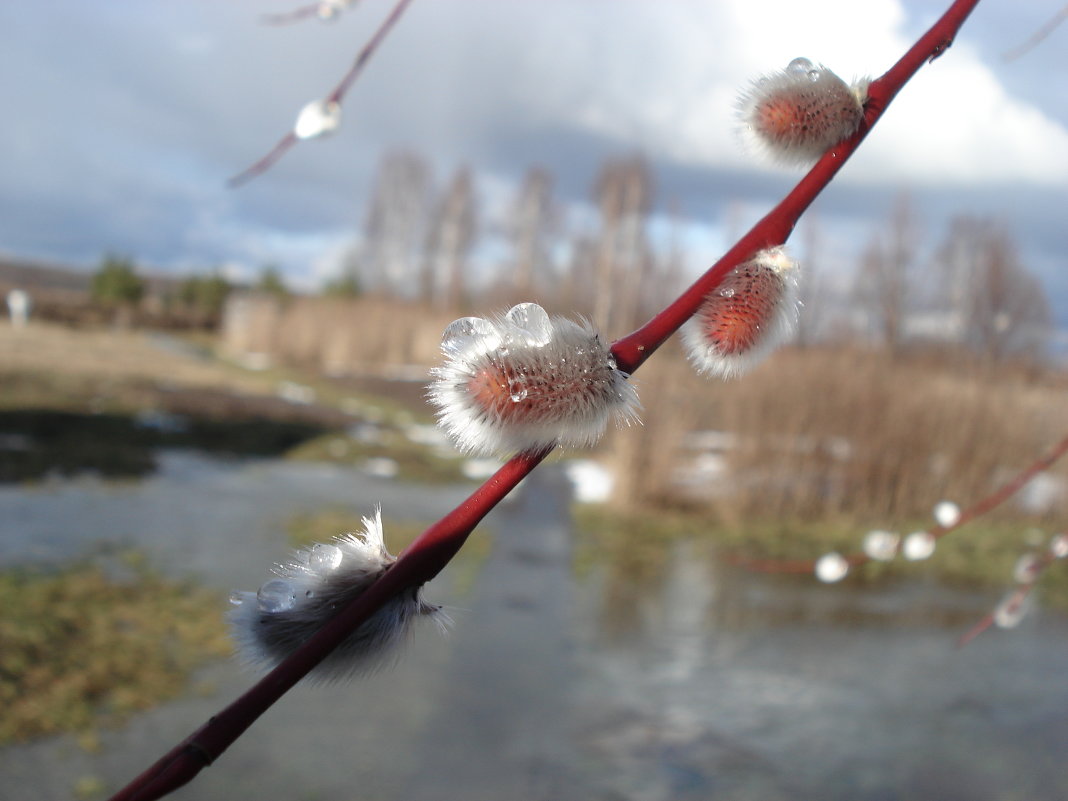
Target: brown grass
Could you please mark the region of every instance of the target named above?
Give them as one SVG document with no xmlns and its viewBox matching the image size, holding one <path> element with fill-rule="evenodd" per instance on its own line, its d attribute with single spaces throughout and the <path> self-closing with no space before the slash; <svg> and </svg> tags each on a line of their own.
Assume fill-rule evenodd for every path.
<svg viewBox="0 0 1068 801">
<path fill-rule="evenodd" d="M 654 410 L 666 403 L 667 413 L 657 412 L 646 419 L 645 439 L 684 443 L 685 431 L 694 428 L 731 432 L 734 444 L 726 451 L 728 492 L 710 485 L 706 496 L 688 499 L 712 507 L 725 522 L 770 518 L 827 519 L 873 523 L 928 517 L 934 502 L 947 497 L 966 505 L 984 496 L 1015 471 L 1025 467 L 1068 433 L 1063 377 L 1012 368 L 975 367 L 948 360 L 923 357 L 895 358 L 881 351 L 852 348 L 784 350 L 748 376 L 729 382 L 696 381 L 680 359 L 665 359 L 656 369 L 641 373 L 643 404 Z M 649 484 L 653 494 L 671 494 L 654 473 Z M 1068 475 L 1068 465 L 1054 468 L 1060 476 Z"/>
</svg>

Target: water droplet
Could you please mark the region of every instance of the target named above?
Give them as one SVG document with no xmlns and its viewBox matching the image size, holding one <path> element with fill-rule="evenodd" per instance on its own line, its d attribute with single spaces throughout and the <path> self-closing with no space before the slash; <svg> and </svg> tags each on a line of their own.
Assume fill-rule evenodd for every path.
<svg viewBox="0 0 1068 801">
<path fill-rule="evenodd" d="M 957 504 L 950 501 L 941 501 L 934 506 L 933 513 L 934 518 L 939 525 L 946 528 L 956 525 L 961 516 L 961 511 Z"/>
<path fill-rule="evenodd" d="M 795 58 L 787 66 L 786 71 L 790 73 L 801 74 L 808 74 L 815 70 L 815 66 L 812 61 L 806 58 Z"/>
<path fill-rule="evenodd" d="M 1021 555 L 1015 564 L 1013 571 L 1014 580 L 1019 584 L 1030 584 L 1037 580 L 1042 570 L 1042 561 L 1034 554 L 1029 553 Z"/>
<path fill-rule="evenodd" d="M 294 133 L 297 138 L 303 140 L 317 137 L 334 132 L 340 125 L 340 117 L 341 107 L 337 102 L 318 100 L 307 104 L 300 111 L 294 127 Z"/>
<path fill-rule="evenodd" d="M 513 403 L 518 403 L 526 399 L 528 395 L 528 389 L 525 382 L 519 378 L 512 378 L 509 382 L 509 386 L 510 398 Z"/>
<path fill-rule="evenodd" d="M 541 347 L 549 343 L 552 338 L 552 326 L 549 316 L 541 306 L 529 302 L 519 304 L 510 309 L 505 318 L 518 332 L 522 341 L 531 346 Z"/>
<path fill-rule="evenodd" d="M 325 572 L 331 571 L 337 568 L 341 563 L 343 557 L 343 553 L 340 548 L 334 545 L 318 543 L 312 546 L 308 554 L 308 564 L 309 568 L 316 571 Z"/>
<path fill-rule="evenodd" d="M 244 592 L 236 591 L 230 594 L 228 599 L 230 604 L 237 606 L 241 606 L 244 602 L 246 594 Z"/>
<path fill-rule="evenodd" d="M 905 539 L 902 546 L 902 553 L 907 560 L 916 561 L 927 559 L 934 553 L 936 545 L 936 540 L 929 532 L 923 531 L 910 533 Z"/>
<path fill-rule="evenodd" d="M 1015 628 L 1026 615 L 1030 608 L 1030 594 L 1018 591 L 1012 591 L 1001 600 L 995 609 L 993 615 L 995 624 L 1001 628 Z"/>
<path fill-rule="evenodd" d="M 1050 551 L 1054 558 L 1060 559 L 1068 557 L 1068 533 L 1061 533 L 1053 536 L 1050 542 Z"/>
<path fill-rule="evenodd" d="M 842 555 L 836 552 L 831 552 L 822 556 L 815 564 L 815 575 L 821 581 L 827 583 L 834 583 L 843 579 L 847 574 L 849 570 L 849 563 Z"/>
<path fill-rule="evenodd" d="M 720 296 L 726 298 L 733 298 L 736 292 L 735 288 L 726 288 L 719 291 Z"/>
<path fill-rule="evenodd" d="M 498 347 L 502 342 L 495 326 L 483 318 L 475 317 L 466 317 L 456 320 L 447 326 L 442 337 L 441 348 L 444 354 L 451 358 L 459 357 L 466 351 L 471 348 L 477 347 L 480 352 L 492 350 Z"/>
<path fill-rule="evenodd" d="M 880 530 L 873 530 L 866 535 L 863 542 L 863 550 L 869 558 L 879 561 L 890 561 L 894 559 L 900 543 L 900 537 L 896 533 Z"/>
<path fill-rule="evenodd" d="M 822 74 L 821 70 L 817 69 L 807 71 L 807 76 L 812 82 L 816 82 L 820 80 Z"/>
<path fill-rule="evenodd" d="M 260 610 L 271 614 L 291 610 L 296 602 L 295 590 L 291 582 L 284 579 L 276 578 L 265 582 L 257 592 L 257 601 Z"/>
</svg>

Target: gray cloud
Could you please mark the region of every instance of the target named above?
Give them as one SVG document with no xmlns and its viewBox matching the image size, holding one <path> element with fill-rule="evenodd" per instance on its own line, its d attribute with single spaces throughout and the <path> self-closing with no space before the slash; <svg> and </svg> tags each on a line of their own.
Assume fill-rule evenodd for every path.
<svg viewBox="0 0 1068 801">
<path fill-rule="evenodd" d="M 673 136 L 671 128 L 620 125 L 610 130 L 583 122 L 585 110 L 618 108 L 633 84 L 635 95 L 672 86 L 672 59 L 653 57 L 692 41 L 711 19 L 676 6 L 660 14 L 645 4 L 582 2 L 499 3 L 488 0 L 416 2 L 346 100 L 342 131 L 328 140 L 301 143 L 270 172 L 236 192 L 223 187 L 226 178 L 261 156 L 291 124 L 300 106 L 331 88 L 390 4 L 367 0 L 332 26 L 312 21 L 277 29 L 256 24 L 260 11 L 290 8 L 289 2 L 143 4 L 132 0 L 95 4 L 60 0 L 0 6 L 0 70 L 10 78 L 0 88 L 0 101 L 9 113 L 0 135 L 6 164 L 0 188 L 0 248 L 12 253 L 89 264 L 108 248 L 132 254 L 152 264 L 174 269 L 228 262 L 255 265 L 272 258 L 294 274 L 308 275 L 316 243 L 333 246 L 358 227 L 377 161 L 385 150 L 404 146 L 421 152 L 436 164 L 441 180 L 460 162 L 471 163 L 483 179 L 498 186 L 516 181 L 532 163 L 552 169 L 561 200 L 582 203 L 604 158 L 644 150 L 656 172 L 663 207 L 674 201 L 697 224 L 719 225 L 732 201 L 768 208 L 796 181 L 796 174 L 753 169 L 744 154 L 735 151 L 712 164 L 663 146 Z M 1068 298 L 1059 257 L 1066 244 L 1059 211 L 1068 205 L 1068 189 L 1015 183 L 907 187 L 889 177 L 862 183 L 849 177 L 850 166 L 819 202 L 820 224 L 854 250 L 899 189 L 910 189 L 936 237 L 949 216 L 963 212 L 1008 218 L 1030 264 L 1044 272 L 1062 321 L 1068 324 Z M 1049 5 L 1030 1 L 1007 8 L 982 3 L 960 44 L 981 53 L 1015 99 L 1041 108 L 1050 120 L 1066 125 L 1067 89 L 1047 77 L 1064 66 L 1064 47 L 1047 46 L 1008 66 L 993 59 L 1043 20 Z M 905 22 L 908 34 L 930 21 L 931 4 L 919 4 Z M 701 80 L 715 81 L 714 47 Z"/>
</svg>

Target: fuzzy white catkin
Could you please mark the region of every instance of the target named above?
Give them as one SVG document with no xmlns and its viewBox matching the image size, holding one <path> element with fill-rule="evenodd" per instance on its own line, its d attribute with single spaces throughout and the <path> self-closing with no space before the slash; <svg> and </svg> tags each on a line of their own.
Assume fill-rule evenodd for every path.
<svg viewBox="0 0 1068 801">
<path fill-rule="evenodd" d="M 786 69 L 757 79 L 739 100 L 739 116 L 758 148 L 764 151 L 775 160 L 787 165 L 805 165 L 813 163 L 826 151 L 857 131 L 863 119 L 863 106 L 866 100 L 867 80 L 850 86 L 829 69 L 803 58 L 793 59 Z"/>
<path fill-rule="evenodd" d="M 759 363 L 775 348 L 791 336 L 796 326 L 798 315 L 797 265 L 787 257 L 783 248 L 772 248 L 761 252 L 726 275 L 718 287 L 710 293 L 696 313 L 681 329 L 681 337 L 690 361 L 699 372 L 714 377 L 730 378 L 743 374 Z"/>
<path fill-rule="evenodd" d="M 433 370 L 427 398 L 436 406 L 439 424 L 459 450 L 471 454 L 505 456 L 555 445 L 579 447 L 592 445 L 602 436 L 611 418 L 626 424 L 636 420 L 637 396 L 626 375 L 618 369 L 609 349 L 589 323 L 548 316 L 539 305 L 524 302 L 503 315 L 489 318 L 464 318 L 449 325 L 442 340 L 445 364 Z"/>
<path fill-rule="evenodd" d="M 257 593 L 237 592 L 231 596 L 230 624 L 240 660 L 251 667 L 269 669 L 283 660 L 349 603 L 371 586 L 396 559 L 385 549 L 380 507 L 373 518 L 363 518 L 364 531 L 338 536 L 333 543 L 315 545 L 297 551 L 290 562 L 275 567 L 276 577 L 266 581 Z M 353 632 L 308 675 L 312 680 L 329 681 L 343 679 L 359 673 L 372 671 L 388 661 L 416 619 L 427 616 L 443 627 L 449 621 L 439 607 L 423 602 L 418 589 L 411 589 L 391 599 Z"/>
</svg>

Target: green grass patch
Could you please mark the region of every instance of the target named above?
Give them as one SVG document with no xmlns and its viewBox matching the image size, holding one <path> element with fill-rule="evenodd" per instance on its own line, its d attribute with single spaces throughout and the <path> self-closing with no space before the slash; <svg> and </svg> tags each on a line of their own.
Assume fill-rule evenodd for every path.
<svg viewBox="0 0 1068 801">
<path fill-rule="evenodd" d="M 192 670 L 208 661 L 229 655 L 231 651 L 222 617 L 223 602 L 219 595 L 190 584 L 165 579 L 143 566 L 137 556 L 127 557 L 119 567 L 88 563 L 53 571 L 21 570 L 0 572 L 0 709 L 0 745 L 66 732 L 78 732 L 88 737 L 97 726 L 117 724 L 132 714 L 183 693 Z"/>
<path fill-rule="evenodd" d="M 456 483 L 468 481 L 461 471 L 463 460 L 459 455 L 442 455 L 431 446 L 409 440 L 401 430 L 383 426 L 381 430 L 381 442 L 365 443 L 340 434 L 327 434 L 307 441 L 290 450 L 285 457 L 296 460 L 327 461 L 342 464 L 360 466 L 372 459 L 392 459 L 397 465 L 397 479 L 420 483 Z"/>
<path fill-rule="evenodd" d="M 721 556 L 782 560 L 813 560 L 830 551 L 849 553 L 860 551 L 863 534 L 872 529 L 841 522 L 755 520 L 740 526 L 725 526 L 698 514 L 674 511 L 620 514 L 603 505 L 580 505 L 574 508 L 577 534 L 576 567 L 581 574 L 602 563 L 640 583 L 645 574 L 659 575 L 673 543 L 686 540 L 706 547 Z M 923 577 L 959 586 L 992 589 L 1009 587 L 1015 561 L 1031 548 L 1035 538 L 1043 548 L 1049 535 L 1036 536 L 1033 521 L 985 518 L 966 525 L 941 539 L 931 559 L 912 563 L 899 558 L 890 563 L 872 562 L 852 572 L 846 581 L 869 582 L 892 578 Z M 1068 563 L 1055 563 L 1042 578 L 1038 589 L 1045 605 L 1068 610 Z M 922 529 L 930 523 L 912 521 L 898 530 L 903 534 Z"/>
</svg>

